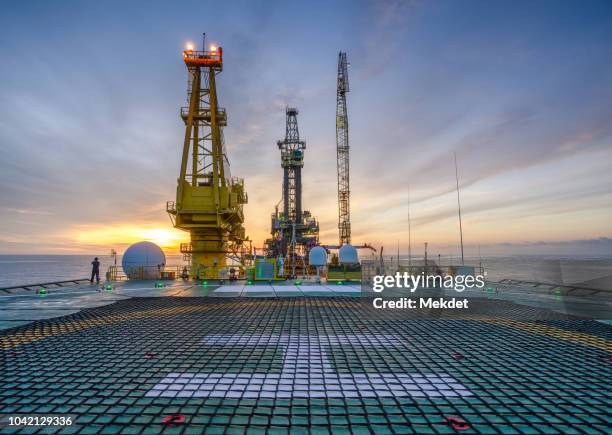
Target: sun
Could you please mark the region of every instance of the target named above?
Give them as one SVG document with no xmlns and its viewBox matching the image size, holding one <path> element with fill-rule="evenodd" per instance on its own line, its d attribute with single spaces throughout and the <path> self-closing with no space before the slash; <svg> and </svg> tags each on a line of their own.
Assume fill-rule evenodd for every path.
<svg viewBox="0 0 612 435">
<path fill-rule="evenodd" d="M 74 229 L 70 233 L 70 238 L 79 244 L 94 246 L 104 246 L 119 247 L 126 246 L 139 241 L 149 241 L 154 243 L 166 251 L 178 251 L 180 244 L 189 241 L 189 233 L 172 228 L 164 228 L 155 224 L 126 224 L 122 223 L 111 225 L 92 225 L 80 226 Z"/>
<path fill-rule="evenodd" d="M 171 229 L 155 228 L 141 230 L 140 239 L 152 242 L 163 248 L 172 248 L 176 249 L 180 243 L 185 241 L 186 232 Z"/>
</svg>

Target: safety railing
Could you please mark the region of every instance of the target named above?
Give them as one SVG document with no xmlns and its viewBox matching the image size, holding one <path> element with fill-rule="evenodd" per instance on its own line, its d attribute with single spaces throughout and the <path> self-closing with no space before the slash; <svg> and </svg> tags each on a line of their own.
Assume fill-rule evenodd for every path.
<svg viewBox="0 0 612 435">
<path fill-rule="evenodd" d="M 191 266 L 182 265 L 168 266 L 137 266 L 124 268 L 121 266 L 114 265 L 109 267 L 106 273 L 106 281 L 144 280 L 183 280 L 193 279 L 204 280 L 208 279 L 219 280 L 228 280 L 247 279 L 245 267 L 237 265 L 231 265 L 220 267 L 213 267 L 199 266 L 192 274 Z"/>
<path fill-rule="evenodd" d="M 138 280 L 171 280 L 185 278 L 185 279 L 189 277 L 189 266 L 127 266 L 124 268 L 121 266 L 111 265 L 106 272 L 106 277 L 107 281 Z"/>
<path fill-rule="evenodd" d="M 32 291 L 38 291 L 42 288 L 46 289 L 49 288 L 60 288 L 73 286 L 89 282 L 89 278 L 80 278 L 78 279 L 68 280 L 48 282 L 33 284 L 18 285 L 0 288 L 0 292 L 5 293 L 10 293 L 17 292 L 21 290 Z"/>
<path fill-rule="evenodd" d="M 183 56 L 185 64 L 189 66 L 199 66 L 222 67 L 222 49 L 223 48 L 219 47 L 214 50 L 208 51 L 204 51 L 186 50 L 183 52 Z"/>
<path fill-rule="evenodd" d="M 201 108 L 193 115 L 197 119 L 202 119 L 208 122 L 212 121 L 211 120 L 211 116 L 212 112 L 209 108 Z M 224 108 L 218 108 L 216 116 L 217 120 L 221 122 L 226 122 L 227 118 L 226 109 Z M 183 119 L 187 119 L 189 115 L 189 107 L 183 106 L 180 110 L 180 115 Z"/>
</svg>

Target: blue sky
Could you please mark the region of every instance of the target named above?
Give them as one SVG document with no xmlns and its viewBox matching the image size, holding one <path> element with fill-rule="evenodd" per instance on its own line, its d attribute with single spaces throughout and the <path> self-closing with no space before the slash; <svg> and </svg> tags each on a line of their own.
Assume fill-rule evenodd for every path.
<svg viewBox="0 0 612 435">
<path fill-rule="evenodd" d="M 129 243 L 125 234 L 174 244 L 164 202 L 174 197 L 183 132 L 177 109 L 185 102 L 186 73 L 180 52 L 188 41 L 199 42 L 202 32 L 224 48 L 225 68 L 218 81 L 221 104 L 228 110 L 229 124 L 225 136 L 233 175 L 244 177 L 250 201 L 246 209 L 247 231 L 259 247 L 269 231 L 269 216 L 281 195 L 281 169 L 276 141 L 284 135 L 284 107 L 298 106 L 300 132 L 307 144 L 304 174 L 304 206 L 321 220 L 321 241 L 333 244 L 337 239 L 335 140 L 335 96 L 337 51 L 349 52 L 351 91 L 348 96 L 351 150 L 352 221 L 355 241 L 407 248 L 406 199 L 410 188 L 414 251 L 427 240 L 436 252 L 457 254 L 459 248 L 452 152 L 458 155 L 466 245 L 473 254 L 479 244 L 485 253 L 522 253 L 612 255 L 612 3 L 604 1 L 498 2 L 475 1 L 227 2 L 148 2 L 5 1 L 0 16 L 0 253 L 102 253 Z"/>
</svg>

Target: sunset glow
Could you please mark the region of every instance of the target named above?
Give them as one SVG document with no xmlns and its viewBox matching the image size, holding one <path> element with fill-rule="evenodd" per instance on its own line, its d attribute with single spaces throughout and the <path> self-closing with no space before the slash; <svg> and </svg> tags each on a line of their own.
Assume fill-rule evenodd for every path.
<svg viewBox="0 0 612 435">
<path fill-rule="evenodd" d="M 454 155 L 457 159 L 465 249 L 470 254 L 538 253 L 608 255 L 612 252 L 612 122 L 612 64 L 609 60 L 609 2 L 602 2 L 598 13 L 574 2 L 553 16 L 548 5 L 538 2 L 507 8 L 495 2 L 482 2 L 475 16 L 460 2 L 382 2 L 366 2 L 347 13 L 344 7 L 325 4 L 325 19 L 315 33 L 309 3 L 281 4 L 262 22 L 261 7 L 254 4 L 220 6 L 216 24 L 203 26 L 200 13 L 186 14 L 165 1 L 147 9 L 125 4 L 123 15 L 96 3 L 42 2 L 36 9 L 14 2 L 14 13 L 0 16 L 4 33 L 0 55 L 11 62 L 0 73 L 4 88 L 0 134 L 0 253 L 100 253 L 123 249 L 135 241 L 149 240 L 174 253 L 190 235 L 174 229 L 166 211 L 166 201 L 175 200 L 186 126 L 178 114 L 187 96 L 185 65 L 178 49 L 219 51 L 222 43 L 225 66 L 217 81 L 219 105 L 226 110 L 228 121 L 223 133 L 230 176 L 243 178 L 249 201 L 244 207 L 246 233 L 260 251 L 270 234 L 270 216 L 282 195 L 283 173 L 277 141 L 285 136 L 285 107 L 299 107 L 299 136 L 307 143 L 302 174 L 302 205 L 319 223 L 321 244 L 338 244 L 338 212 L 336 136 L 337 51 L 346 51 L 351 65 L 347 103 L 350 145 L 350 205 L 352 241 L 408 253 L 408 195 L 410 191 L 411 241 L 413 252 L 422 252 L 426 241 L 431 252 L 458 256 L 460 247 Z M 97 25 L 103 16 L 113 32 Z M 84 52 L 101 63 L 83 61 Z M 150 32 L 162 21 L 164 32 Z M 48 18 L 32 27 L 42 13 Z M 198 3 L 192 10 L 207 9 Z M 35 45 L 41 54 L 31 54 Z"/>
<path fill-rule="evenodd" d="M 80 226 L 76 229 L 69 236 L 76 244 L 97 246 L 102 245 L 120 248 L 139 241 L 149 241 L 154 243 L 161 247 L 164 251 L 171 252 L 178 252 L 180 243 L 189 241 L 189 235 L 182 231 L 174 229 L 169 225 L 166 227 L 146 225 L 122 224 L 111 226 Z"/>
</svg>

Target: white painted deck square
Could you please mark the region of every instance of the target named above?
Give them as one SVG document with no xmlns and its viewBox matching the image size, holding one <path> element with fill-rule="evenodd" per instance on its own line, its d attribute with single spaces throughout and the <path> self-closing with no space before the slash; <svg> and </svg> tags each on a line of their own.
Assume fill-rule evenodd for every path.
<svg viewBox="0 0 612 435">
<path fill-rule="evenodd" d="M 300 286 L 301 291 L 306 294 L 311 293 L 315 293 L 322 292 L 329 293 L 330 291 L 326 286 L 322 285 L 303 285 L 305 286 Z"/>
<path fill-rule="evenodd" d="M 214 290 L 214 293 L 242 293 L 243 290 L 245 286 L 243 285 L 224 285 Z"/>
<path fill-rule="evenodd" d="M 298 293 L 302 293 L 301 289 L 297 286 L 293 285 L 284 285 L 282 286 L 272 286 L 275 292 L 283 292 Z"/>
<path fill-rule="evenodd" d="M 452 397 L 473 395 L 470 391 L 449 375 L 444 373 L 431 375 L 382 373 L 338 374 L 329 361 L 328 346 L 353 345 L 380 347 L 393 347 L 402 342 L 401 338 L 391 335 L 376 335 L 368 334 L 331 336 L 287 335 L 257 335 L 235 334 L 233 335 L 212 335 L 204 338 L 203 344 L 207 346 L 227 345 L 266 346 L 279 346 L 284 351 L 282 373 L 258 374 L 213 373 L 205 374 L 170 374 L 163 379 L 146 394 L 151 397 L 175 397 L 179 391 L 181 397 L 210 397 L 250 397 L 259 392 L 259 397 L 271 398 L 286 397 L 396 397 L 409 396 L 422 397 L 429 396 L 434 397 L 447 396 Z M 296 377 L 294 371 L 298 363 L 307 365 L 308 373 Z M 213 386 L 205 383 L 210 379 L 217 383 Z"/>
<path fill-rule="evenodd" d="M 273 286 L 265 285 L 248 285 L 244 287 L 244 289 L 243 294 L 248 293 L 274 293 Z"/>
<path fill-rule="evenodd" d="M 361 288 L 356 288 L 352 286 L 346 285 L 337 285 L 333 286 L 326 286 L 329 291 L 336 293 L 352 293 L 361 292 Z"/>
</svg>

